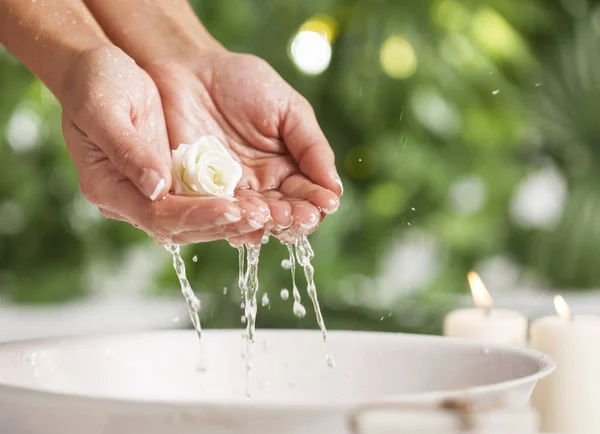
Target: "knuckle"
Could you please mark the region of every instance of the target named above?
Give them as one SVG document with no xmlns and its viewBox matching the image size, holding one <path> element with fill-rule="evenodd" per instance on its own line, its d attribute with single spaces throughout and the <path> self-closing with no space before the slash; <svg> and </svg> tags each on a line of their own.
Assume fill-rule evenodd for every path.
<svg viewBox="0 0 600 434">
<path fill-rule="evenodd" d="M 116 156 L 115 164 L 120 172 L 125 174 L 129 172 L 136 153 L 135 147 L 124 137 L 120 137 L 116 138 L 113 144 L 113 148 Z"/>
</svg>

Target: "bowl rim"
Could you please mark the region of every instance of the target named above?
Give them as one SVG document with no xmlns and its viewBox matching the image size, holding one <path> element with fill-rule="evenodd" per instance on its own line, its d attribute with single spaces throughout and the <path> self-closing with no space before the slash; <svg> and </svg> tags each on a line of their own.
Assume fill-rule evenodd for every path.
<svg viewBox="0 0 600 434">
<path fill-rule="evenodd" d="M 37 389 L 33 387 L 11 385 L 0 382 L 0 401 L 3 397 L 28 403 L 41 402 L 51 402 L 53 406 L 60 405 L 122 411 L 126 408 L 132 412 L 163 411 L 181 411 L 240 412 L 261 410 L 276 411 L 293 411 L 328 412 L 334 410 L 344 411 L 367 405 L 388 402 L 432 403 L 450 398 L 469 398 L 528 385 L 534 385 L 541 379 L 551 374 L 557 365 L 550 356 L 533 349 L 485 343 L 468 339 L 431 335 L 388 332 L 341 330 L 328 330 L 328 335 L 366 335 L 377 337 L 442 341 L 468 347 L 508 352 L 521 356 L 536 363 L 539 368 L 535 373 L 519 378 L 486 385 L 454 390 L 425 392 L 397 395 L 389 395 L 376 399 L 368 399 L 348 401 L 310 402 L 243 402 L 236 401 L 231 403 L 203 401 L 147 400 L 136 398 L 97 396 L 80 393 L 70 393 Z M 165 329 L 161 330 L 139 331 L 123 333 L 99 333 L 80 335 L 75 334 L 57 337 L 46 337 L 0 342 L 0 354 L 4 349 L 43 343 L 89 341 L 115 338 L 131 338 L 161 334 L 174 335 L 181 335 L 195 332 L 185 329 Z M 319 331 L 310 329 L 265 329 L 260 331 L 261 335 L 292 333 L 297 335 L 312 333 L 319 337 Z M 228 334 L 232 333 L 241 334 L 241 329 L 208 329 L 202 333 Z"/>
</svg>

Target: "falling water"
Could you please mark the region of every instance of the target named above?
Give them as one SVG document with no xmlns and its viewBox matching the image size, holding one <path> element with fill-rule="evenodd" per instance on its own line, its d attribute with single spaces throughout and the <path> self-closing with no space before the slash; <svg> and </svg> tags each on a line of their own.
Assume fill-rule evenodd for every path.
<svg viewBox="0 0 600 434">
<path fill-rule="evenodd" d="M 244 313 L 243 317 L 246 325 L 245 337 L 246 341 L 246 351 L 244 356 L 246 368 L 246 396 L 249 401 L 251 398 L 251 381 L 252 359 L 252 346 L 254 339 L 256 323 L 257 307 L 257 295 L 259 287 L 258 276 L 258 265 L 259 261 L 260 245 L 254 246 L 248 245 L 238 247 L 239 257 L 239 274 L 238 283 L 242 294 Z"/>
<path fill-rule="evenodd" d="M 310 244 L 306 235 L 299 235 L 295 243 L 296 256 L 299 265 L 303 267 L 307 285 L 307 291 L 313 305 L 317 322 L 321 332 L 324 343 L 327 345 L 327 331 L 321 311 L 314 280 L 314 268 L 311 263 L 311 260 L 314 256 L 314 252 Z M 325 360 L 327 365 L 330 367 L 335 367 L 335 362 L 327 350 L 326 351 Z M 291 270 L 295 270 L 293 266 Z M 296 286 L 294 281 L 294 288 Z M 293 254 L 289 255 L 293 257 Z"/>
<path fill-rule="evenodd" d="M 186 301 L 190 318 L 190 319 L 198 337 L 199 345 L 199 354 L 198 370 L 204 370 L 205 366 L 202 349 L 202 343 L 201 339 L 202 335 L 199 313 L 201 306 L 200 300 L 196 297 L 186 276 L 186 270 L 183 258 L 181 257 L 180 246 L 176 244 L 171 244 L 164 247 L 173 256 L 173 266 L 179 281 L 182 293 Z"/>
<path fill-rule="evenodd" d="M 306 315 L 306 311 L 305 307 L 301 304 L 301 296 L 296 284 L 295 272 L 295 268 L 296 262 L 293 248 L 293 244 L 288 244 L 289 259 L 292 278 L 292 292 L 294 301 L 293 306 L 293 312 L 296 317 L 302 318 Z"/>
</svg>

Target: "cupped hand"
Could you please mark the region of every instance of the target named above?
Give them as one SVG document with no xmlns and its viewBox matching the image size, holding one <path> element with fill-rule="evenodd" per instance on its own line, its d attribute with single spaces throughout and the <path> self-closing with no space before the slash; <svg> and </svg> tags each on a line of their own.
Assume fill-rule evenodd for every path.
<svg viewBox="0 0 600 434">
<path fill-rule="evenodd" d="M 158 61 L 145 66 L 160 91 L 171 145 L 175 148 L 181 143 L 191 143 L 204 135 L 215 135 L 243 167 L 243 174 L 235 196 L 253 199 L 256 204 L 265 203 L 269 206 L 271 219 L 264 228 L 275 235 L 292 230 L 310 233 L 317 227 L 324 215 L 337 210 L 342 192 L 342 185 L 336 170 L 333 152 L 319 126 L 312 108 L 308 101 L 287 84 L 265 61 L 254 56 L 223 51 L 204 53 L 194 57 L 168 62 Z M 261 229 L 254 234 L 263 234 Z"/>
<path fill-rule="evenodd" d="M 171 152 L 159 93 L 152 79 L 122 51 L 114 46 L 83 52 L 73 65 L 65 86 L 68 90 L 61 102 L 63 107 L 63 131 L 67 146 L 78 172 L 81 189 L 86 198 L 100 209 L 105 216 L 128 222 L 144 230 L 161 244 L 172 243 L 184 244 L 230 238 L 257 231 L 269 218 L 269 208 L 261 201 L 250 198 L 235 200 L 224 198 L 202 198 L 168 194 L 171 184 Z"/>
</svg>

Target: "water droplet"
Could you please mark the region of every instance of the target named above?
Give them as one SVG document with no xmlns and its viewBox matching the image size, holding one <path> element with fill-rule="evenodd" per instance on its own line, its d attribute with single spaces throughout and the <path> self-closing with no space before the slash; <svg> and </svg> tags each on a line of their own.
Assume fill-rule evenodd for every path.
<svg viewBox="0 0 600 434">
<path fill-rule="evenodd" d="M 333 358 L 330 354 L 326 354 L 325 357 L 325 362 L 327 367 L 331 368 L 335 368 L 335 361 Z"/>
<path fill-rule="evenodd" d="M 359 157 L 358 162 L 362 162 L 362 158 L 360 158 Z"/>
<path fill-rule="evenodd" d="M 296 317 L 300 318 L 304 318 L 306 314 L 306 308 L 300 303 L 296 301 L 295 300 L 293 307 L 293 313 Z"/>
<path fill-rule="evenodd" d="M 413 207 L 411 207 L 412 212 L 413 211 L 415 211 L 417 210 Z"/>
<path fill-rule="evenodd" d="M 261 241 L 263 245 L 268 243 L 269 241 L 269 236 L 265 235 L 263 236 Z"/>
<path fill-rule="evenodd" d="M 289 293 L 288 289 L 282 289 L 280 292 L 280 298 L 285 301 L 289 299 Z"/>
<path fill-rule="evenodd" d="M 196 367 L 196 371 L 199 372 L 206 372 L 207 370 L 207 368 L 204 359 L 200 359 L 197 363 Z"/>
<path fill-rule="evenodd" d="M 281 261 L 281 266 L 282 268 L 287 270 L 291 269 L 292 265 L 290 260 L 289 259 L 285 259 Z"/>
<path fill-rule="evenodd" d="M 542 86 L 542 83 L 537 83 L 536 82 L 535 87 L 539 87 Z"/>
<path fill-rule="evenodd" d="M 198 256 L 196 255 L 194 255 L 192 259 L 194 261 L 192 262 L 197 262 L 198 260 Z"/>
<path fill-rule="evenodd" d="M 383 321 L 384 319 L 383 315 L 380 319 L 380 321 Z"/>
<path fill-rule="evenodd" d="M 35 367 L 37 363 L 37 356 L 38 356 L 36 352 L 33 352 L 27 359 L 27 360 L 31 366 Z"/>
<path fill-rule="evenodd" d="M 268 306 L 270 303 L 270 302 L 269 298 L 268 293 L 264 293 L 261 299 L 261 303 L 262 307 Z"/>
<path fill-rule="evenodd" d="M 223 294 L 226 295 L 228 291 L 228 289 L 229 288 L 225 287 L 223 289 Z"/>
<path fill-rule="evenodd" d="M 191 301 L 191 305 L 194 311 L 199 312 L 201 308 L 201 303 L 199 299 L 196 298 Z"/>
<path fill-rule="evenodd" d="M 498 95 L 500 92 L 500 90 L 498 89 L 496 90 L 495 90 L 491 93 L 494 95 Z"/>
<path fill-rule="evenodd" d="M 406 224 L 409 226 L 411 226 L 411 223 L 409 222 Z"/>
</svg>

